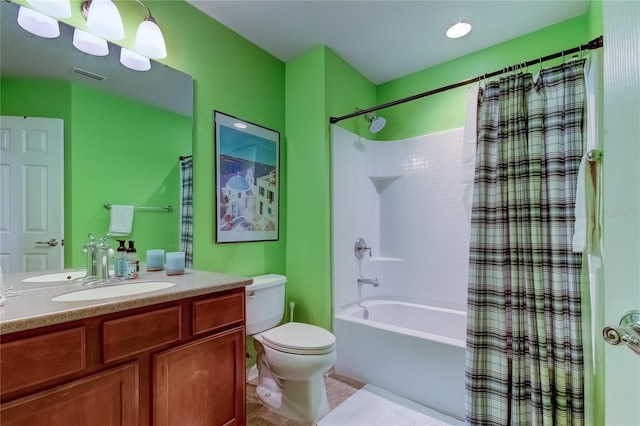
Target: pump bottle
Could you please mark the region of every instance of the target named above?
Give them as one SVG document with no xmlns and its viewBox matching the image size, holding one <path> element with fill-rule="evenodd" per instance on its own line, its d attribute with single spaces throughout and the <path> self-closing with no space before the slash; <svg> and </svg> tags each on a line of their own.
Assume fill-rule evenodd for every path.
<svg viewBox="0 0 640 426">
<path fill-rule="evenodd" d="M 137 255 L 137 251 L 134 245 L 134 241 L 132 240 L 128 241 L 129 246 L 126 250 L 127 256 L 127 274 L 126 278 L 130 279 L 134 279 L 138 278 L 139 274 L 139 260 Z"/>
<path fill-rule="evenodd" d="M 125 246 L 125 240 L 117 240 L 119 243 L 119 247 L 117 248 L 115 268 L 115 272 L 117 277 L 124 277 L 126 273 L 127 269 L 127 265 L 128 259 L 127 254 L 127 250 Z"/>
</svg>

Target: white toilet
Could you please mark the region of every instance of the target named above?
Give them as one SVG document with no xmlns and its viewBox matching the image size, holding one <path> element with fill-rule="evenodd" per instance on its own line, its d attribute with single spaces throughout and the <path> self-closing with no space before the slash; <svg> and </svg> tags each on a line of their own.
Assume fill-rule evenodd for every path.
<svg viewBox="0 0 640 426">
<path fill-rule="evenodd" d="M 320 327 L 304 323 L 291 322 L 278 326 L 284 314 L 286 276 L 270 274 L 253 277 L 253 284 L 246 287 L 246 335 L 252 335 L 257 355 L 256 363 L 259 381 L 257 388 L 257 397 L 265 405 L 274 411 L 286 417 L 300 421 L 315 422 L 329 412 L 323 374 L 336 362 L 335 336 L 330 332 Z"/>
</svg>

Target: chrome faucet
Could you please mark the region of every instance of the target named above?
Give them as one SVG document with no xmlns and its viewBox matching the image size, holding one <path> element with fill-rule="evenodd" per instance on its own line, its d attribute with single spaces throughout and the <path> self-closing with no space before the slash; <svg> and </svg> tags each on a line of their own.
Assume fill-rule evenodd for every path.
<svg viewBox="0 0 640 426">
<path fill-rule="evenodd" d="M 112 282 L 121 281 L 121 279 L 117 277 L 110 277 L 109 258 L 114 257 L 114 250 L 108 245 L 107 240 L 112 236 L 108 234 L 101 238 L 100 242 L 96 246 L 96 275 L 90 278 L 94 279 L 83 284 L 85 285 L 102 284 Z"/>
<path fill-rule="evenodd" d="M 373 286 L 373 287 L 377 287 L 381 285 L 380 284 L 377 278 L 371 279 L 365 278 L 360 275 L 359 275 L 357 279 L 357 283 L 359 287 L 363 285 L 364 284 L 369 284 Z"/>
<path fill-rule="evenodd" d="M 82 247 L 82 253 L 88 254 L 87 255 L 86 276 L 76 279 L 79 280 L 95 279 L 97 275 L 97 268 L 98 264 L 97 253 L 97 246 L 95 238 L 90 232 L 88 235 L 90 241 Z"/>
<path fill-rule="evenodd" d="M 111 237 L 108 233 L 106 236 L 101 239 L 99 245 L 97 246 L 98 254 L 97 258 L 98 262 L 97 273 L 97 281 L 108 281 L 110 277 L 109 276 L 109 258 L 114 256 L 114 251 L 107 243 L 107 239 Z"/>
</svg>

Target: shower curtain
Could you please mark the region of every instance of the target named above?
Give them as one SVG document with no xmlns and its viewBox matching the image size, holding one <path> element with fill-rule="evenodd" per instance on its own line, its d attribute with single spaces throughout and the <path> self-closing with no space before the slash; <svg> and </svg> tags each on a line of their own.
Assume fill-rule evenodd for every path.
<svg viewBox="0 0 640 426">
<path fill-rule="evenodd" d="M 582 58 L 542 70 L 536 80 L 530 73 L 519 73 L 501 77 L 499 82 L 489 82 L 479 95 L 476 164 L 472 212 L 468 304 L 466 375 L 466 420 L 468 424 L 489 425 L 584 425 L 584 372 L 581 307 L 581 276 L 582 254 L 573 252 L 572 244 L 576 187 L 579 166 L 583 151 L 583 118 L 585 95 Z"/>
<path fill-rule="evenodd" d="M 181 162 L 181 179 L 182 183 L 181 200 L 181 237 L 180 235 L 181 251 L 185 251 L 185 266 L 190 268 L 193 264 L 193 162 L 192 158 L 187 158 Z"/>
</svg>

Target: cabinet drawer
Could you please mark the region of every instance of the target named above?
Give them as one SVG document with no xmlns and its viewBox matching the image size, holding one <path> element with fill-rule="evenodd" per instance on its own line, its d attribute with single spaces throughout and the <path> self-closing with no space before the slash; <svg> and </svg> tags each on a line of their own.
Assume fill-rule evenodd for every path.
<svg viewBox="0 0 640 426">
<path fill-rule="evenodd" d="M 107 321 L 102 324 L 103 336 L 103 362 L 106 363 L 149 350 L 181 340 L 181 306 L 176 306 L 150 312 L 134 315 L 119 319 Z"/>
<path fill-rule="evenodd" d="M 192 331 L 194 335 L 200 334 L 234 324 L 241 324 L 244 320 L 244 299 L 245 295 L 244 292 L 193 302 L 192 303 Z"/>
<path fill-rule="evenodd" d="M 67 375 L 83 370 L 86 366 L 85 353 L 85 327 L 76 328 L 10 342 L 2 345 L 0 359 L 1 381 L 1 393 L 4 394 Z"/>
<path fill-rule="evenodd" d="M 0 408 L 3 426 L 51 425 L 132 426 L 139 424 L 139 396 L 138 367 L 137 363 L 132 363 L 86 377 L 3 404 Z"/>
</svg>

